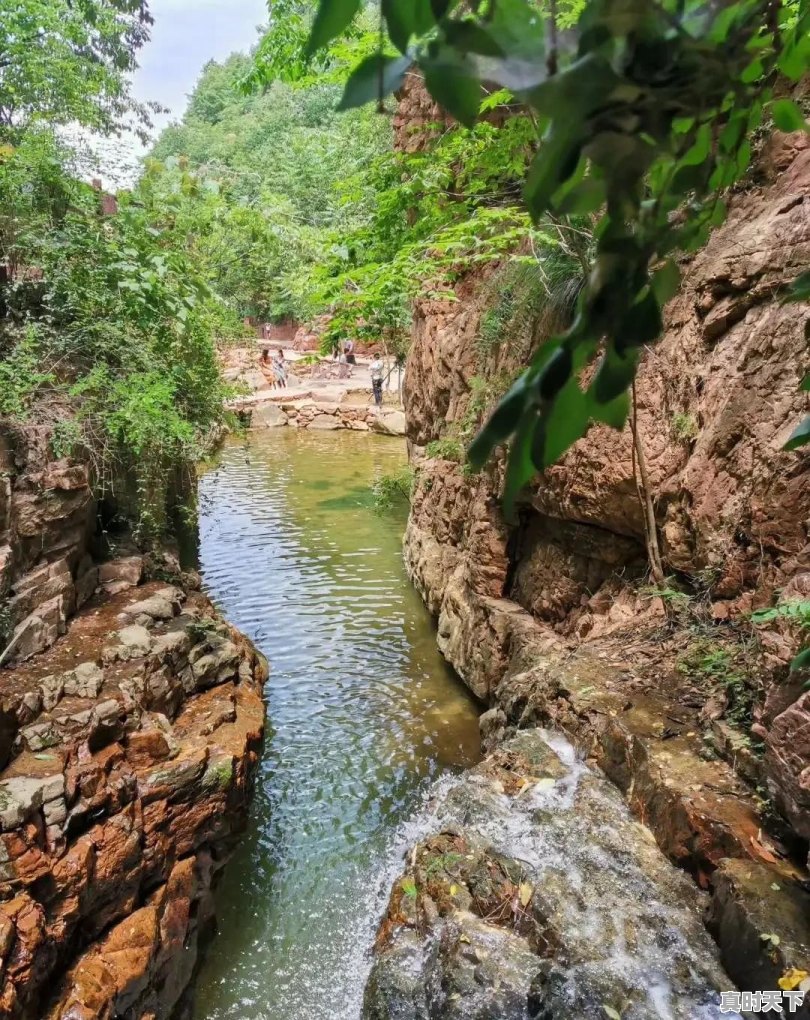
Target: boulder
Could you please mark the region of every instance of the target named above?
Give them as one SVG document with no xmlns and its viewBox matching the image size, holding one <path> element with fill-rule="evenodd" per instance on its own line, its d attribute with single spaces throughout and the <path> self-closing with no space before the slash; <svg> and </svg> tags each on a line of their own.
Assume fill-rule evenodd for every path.
<svg viewBox="0 0 810 1020">
<path fill-rule="evenodd" d="M 255 428 L 260 427 L 270 428 L 286 426 L 288 423 L 288 416 L 280 407 L 271 403 L 253 409 L 251 416 L 251 427 Z"/>
<path fill-rule="evenodd" d="M 39 606 L 36 611 L 21 621 L 15 629 L 8 647 L 8 656 L 11 661 L 22 661 L 42 652 L 54 644 L 58 638 L 65 630 L 66 621 L 64 608 L 63 597 L 59 596 Z"/>
<path fill-rule="evenodd" d="M 562 1018 L 601 1020 L 614 1015 L 636 1020 L 667 1016 L 674 1020 L 720 1020 L 719 991 L 732 986 L 719 964 L 717 949 L 701 922 L 702 896 L 687 878 L 666 861 L 648 830 L 634 820 L 613 784 L 583 765 L 565 739 L 536 729 L 520 732 L 454 784 L 435 808 L 433 832 L 408 854 L 408 871 L 395 885 L 377 940 L 376 956 L 366 990 L 363 1020 L 514 1020 Z"/>
<path fill-rule="evenodd" d="M 766 773 L 769 790 L 780 808 L 790 820 L 798 833 L 806 840 L 810 839 L 810 691 L 808 691 L 774 719 L 766 737 Z"/>
<path fill-rule="evenodd" d="M 312 418 L 307 427 L 311 429 L 326 430 L 333 430 L 340 429 L 342 425 L 338 418 L 334 414 L 318 413 Z"/>
<path fill-rule="evenodd" d="M 118 660 L 123 661 L 147 655 L 152 647 L 152 639 L 147 629 L 139 624 L 134 624 L 117 631 L 113 636 L 115 643 L 105 646 L 102 652 L 103 663 L 111 663 Z"/>
<path fill-rule="evenodd" d="M 392 411 L 394 412 L 382 413 L 371 421 L 371 429 L 376 432 L 394 436 L 405 436 L 406 432 L 406 421 L 404 411 Z"/>
<path fill-rule="evenodd" d="M 103 563 L 99 567 L 99 581 L 106 589 L 114 585 L 118 591 L 123 590 L 128 587 L 134 587 L 140 583 L 143 572 L 143 557 L 138 554 L 120 558 Z"/>
</svg>

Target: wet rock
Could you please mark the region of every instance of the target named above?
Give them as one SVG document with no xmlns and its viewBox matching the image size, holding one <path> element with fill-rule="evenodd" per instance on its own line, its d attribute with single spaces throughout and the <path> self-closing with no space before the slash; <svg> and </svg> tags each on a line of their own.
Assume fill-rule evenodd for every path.
<svg viewBox="0 0 810 1020">
<path fill-rule="evenodd" d="M 288 422 L 288 417 L 277 405 L 270 403 L 253 409 L 251 415 L 251 428 L 261 427 L 268 428 L 287 426 Z"/>
<path fill-rule="evenodd" d="M 713 876 L 713 894 L 707 921 L 722 949 L 722 963 L 739 988 L 753 991 L 779 988 L 779 979 L 789 970 L 810 971 L 810 893 L 763 863 L 726 859 Z M 810 1002 L 806 1007 L 793 1016 L 810 1018 Z"/>
<path fill-rule="evenodd" d="M 397 883 L 380 934 L 365 1004 L 365 1020 L 397 1018 L 436 1020 L 581 1017 L 585 1020 L 605 1020 L 605 1007 L 630 1020 L 720 1018 L 718 991 L 732 986 L 718 963 L 717 951 L 701 922 L 703 899 L 688 879 L 665 862 L 648 830 L 633 820 L 614 786 L 585 767 L 564 739 L 524 730 L 454 785 L 436 810 L 435 835 L 414 849 L 406 876 Z"/>
<path fill-rule="evenodd" d="M 310 420 L 307 426 L 308 428 L 318 430 L 335 430 L 341 428 L 341 423 L 334 415 L 325 413 L 318 413 Z"/>
<path fill-rule="evenodd" d="M 237 674 L 239 660 L 239 650 L 233 642 L 216 633 L 208 633 L 204 641 L 194 646 L 189 653 L 189 661 L 192 674 L 197 687 L 204 688 L 230 680 Z"/>
</svg>

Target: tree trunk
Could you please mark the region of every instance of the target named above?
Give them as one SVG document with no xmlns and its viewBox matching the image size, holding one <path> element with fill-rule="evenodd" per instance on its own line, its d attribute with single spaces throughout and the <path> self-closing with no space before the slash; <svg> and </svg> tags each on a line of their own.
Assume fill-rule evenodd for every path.
<svg viewBox="0 0 810 1020">
<path fill-rule="evenodd" d="M 632 388 L 631 430 L 633 439 L 633 474 L 643 515 L 647 551 L 651 575 L 654 583 L 660 586 L 664 584 L 665 578 L 657 531 L 654 508 L 644 452 L 637 425 L 637 410 L 636 389 L 634 381 Z"/>
</svg>

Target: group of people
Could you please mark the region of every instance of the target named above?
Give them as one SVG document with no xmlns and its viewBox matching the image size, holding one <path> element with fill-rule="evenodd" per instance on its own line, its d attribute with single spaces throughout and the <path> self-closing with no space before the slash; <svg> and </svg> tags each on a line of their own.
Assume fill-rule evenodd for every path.
<svg viewBox="0 0 810 1020">
<path fill-rule="evenodd" d="M 280 388 L 286 388 L 287 384 L 287 367 L 283 350 L 280 346 L 271 358 L 269 355 L 269 349 L 265 347 L 262 351 L 260 362 L 261 371 L 273 389 Z"/>
<path fill-rule="evenodd" d="M 260 369 L 272 389 L 287 388 L 288 369 L 283 350 L 280 346 L 271 358 L 269 348 L 263 348 L 260 360 Z M 376 405 L 380 407 L 383 402 L 384 364 L 379 354 L 375 354 L 369 366 L 373 397 Z M 353 367 L 357 365 L 353 341 L 347 340 L 340 347 L 335 349 L 334 357 L 339 361 L 339 377 L 350 375 Z"/>
</svg>

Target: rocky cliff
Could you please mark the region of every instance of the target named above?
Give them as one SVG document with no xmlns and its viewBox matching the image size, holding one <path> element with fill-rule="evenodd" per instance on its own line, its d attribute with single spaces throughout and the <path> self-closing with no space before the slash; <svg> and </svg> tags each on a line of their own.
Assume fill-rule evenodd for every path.
<svg viewBox="0 0 810 1020">
<path fill-rule="evenodd" d="M 524 330 L 503 314 L 504 329 L 493 339 L 490 323 L 506 304 L 507 278 L 498 267 L 462 279 L 448 301 L 433 297 L 417 302 L 404 393 L 410 451 L 418 473 L 404 548 L 409 573 L 436 617 L 440 648 L 472 690 L 490 707 L 482 723 L 491 747 L 519 728 L 550 724 L 566 731 L 585 754 L 615 782 L 671 860 L 689 871 L 714 896 L 713 916 L 726 967 L 742 988 L 765 987 L 787 966 L 808 967 L 810 900 L 802 890 L 810 829 L 810 693 L 786 670 L 798 636 L 782 625 L 764 631 L 751 623 L 750 610 L 810 592 L 808 454 L 782 452 L 782 445 L 807 408 L 798 384 L 808 369 L 803 310 L 779 302 L 785 286 L 810 260 L 810 145 L 805 136 L 777 136 L 765 145 L 752 180 L 730 199 L 728 220 L 700 253 L 682 264 L 682 287 L 667 309 L 665 337 L 644 359 L 637 383 L 636 414 L 661 548 L 671 585 L 656 589 L 647 578 L 643 492 L 630 431 L 595 428 L 524 494 L 516 523 L 506 523 L 499 508 L 503 461 L 474 477 L 459 463 L 464 439 L 544 332 L 541 313 Z M 769 905 L 776 924 L 785 923 L 785 957 L 766 953 L 754 930 L 740 946 L 741 917 L 769 884 L 751 876 L 762 866 L 775 888 L 791 888 L 791 903 Z M 417 82 L 403 94 L 397 123 L 407 143 L 434 114 Z M 787 935 L 797 915 L 804 925 Z"/>
<path fill-rule="evenodd" d="M 262 691 L 267 666 L 251 644 L 224 622 L 171 555 L 151 560 L 140 555 L 122 531 L 116 536 L 120 553 L 111 559 L 109 507 L 99 507 L 92 493 L 87 463 L 52 459 L 47 427 L 5 430 L 2 516 L 5 661 L 17 663 L 0 675 L 0 1015 L 16 1018 L 172 1017 L 182 1012 L 204 934 L 213 922 L 212 888 L 246 816 L 264 725 Z"/>
</svg>

